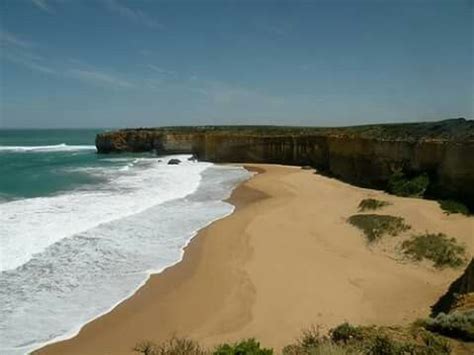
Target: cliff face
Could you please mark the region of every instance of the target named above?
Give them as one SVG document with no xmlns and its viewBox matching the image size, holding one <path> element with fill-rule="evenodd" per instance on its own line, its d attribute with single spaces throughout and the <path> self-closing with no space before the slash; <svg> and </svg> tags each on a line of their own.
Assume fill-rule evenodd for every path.
<svg viewBox="0 0 474 355">
<path fill-rule="evenodd" d="M 329 129 L 286 128 L 258 128 L 244 127 L 240 128 L 210 127 L 123 130 L 99 134 L 96 139 L 96 145 L 99 153 L 155 151 L 159 154 L 194 153 L 201 161 L 221 162 L 273 163 L 295 165 L 311 165 L 342 180 L 367 187 L 384 188 L 388 179 L 395 170 L 400 169 L 409 174 L 429 173 L 431 182 L 431 195 L 441 198 L 453 198 L 464 202 L 472 209 L 474 205 L 474 140 L 470 135 L 470 130 L 474 131 L 474 123 L 463 120 L 462 124 L 469 123 L 468 127 L 455 131 L 463 134 L 462 140 L 445 135 L 446 129 L 437 128 L 427 136 L 410 136 L 410 127 L 397 128 L 396 135 L 392 130 L 380 129 L 376 126 L 361 132 L 361 128 Z"/>
<path fill-rule="evenodd" d="M 432 316 L 435 316 L 441 312 L 446 313 L 455 310 L 467 310 L 474 309 L 474 258 L 473 258 L 462 275 L 451 284 L 446 294 L 441 297 L 436 304 L 432 306 Z"/>
</svg>

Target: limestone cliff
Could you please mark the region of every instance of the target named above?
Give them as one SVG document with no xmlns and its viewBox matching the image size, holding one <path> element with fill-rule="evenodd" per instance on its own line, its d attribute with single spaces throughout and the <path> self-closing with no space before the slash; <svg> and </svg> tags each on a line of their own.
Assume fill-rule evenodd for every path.
<svg viewBox="0 0 474 355">
<path fill-rule="evenodd" d="M 384 188 L 388 179 L 396 169 L 401 169 L 408 174 L 429 173 L 431 182 L 429 194 L 438 198 L 452 198 L 465 202 L 472 210 L 474 206 L 474 120 L 454 119 L 439 122 L 332 128 L 253 126 L 227 127 L 220 126 L 200 127 L 174 127 L 147 129 L 128 129 L 99 134 L 96 139 L 96 145 L 99 153 L 122 152 L 139 152 L 154 151 L 159 154 L 192 153 L 202 160 L 216 162 L 238 162 L 271 163 L 298 165 L 312 165 L 320 170 L 346 181 L 363 186 L 379 188 Z"/>
</svg>

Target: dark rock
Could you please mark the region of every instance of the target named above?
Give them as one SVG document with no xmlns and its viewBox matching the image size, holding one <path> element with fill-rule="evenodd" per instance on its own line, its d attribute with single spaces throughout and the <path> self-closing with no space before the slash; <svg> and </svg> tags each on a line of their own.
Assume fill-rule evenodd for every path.
<svg viewBox="0 0 474 355">
<path fill-rule="evenodd" d="M 471 297 L 474 297 L 474 258 L 472 258 L 470 262 L 466 268 L 463 274 L 451 284 L 447 292 L 431 307 L 432 311 L 431 316 L 434 317 L 440 313 L 448 313 L 456 308 L 458 300 L 465 295 L 471 295 Z"/>
<path fill-rule="evenodd" d="M 181 160 L 177 159 L 170 159 L 167 164 L 170 165 L 177 165 L 181 163 Z"/>
<path fill-rule="evenodd" d="M 313 170 L 313 167 L 312 167 L 308 165 L 305 165 L 301 167 L 303 170 Z"/>
</svg>

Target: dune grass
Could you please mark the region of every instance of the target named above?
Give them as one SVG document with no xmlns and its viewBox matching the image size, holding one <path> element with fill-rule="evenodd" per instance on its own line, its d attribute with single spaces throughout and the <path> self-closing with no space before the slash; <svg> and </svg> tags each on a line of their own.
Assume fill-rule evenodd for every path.
<svg viewBox="0 0 474 355">
<path fill-rule="evenodd" d="M 379 200 L 371 198 L 367 198 L 369 199 L 363 199 L 359 204 L 358 208 L 360 212 L 362 212 L 370 210 L 377 210 L 382 208 L 391 204 L 390 202 L 386 201 Z"/>
<path fill-rule="evenodd" d="M 401 246 L 405 255 L 416 261 L 420 261 L 426 259 L 433 261 L 435 267 L 439 268 L 446 267 L 458 267 L 464 264 L 466 260 L 466 256 L 465 247 L 458 244 L 454 238 L 450 238 L 442 233 L 435 234 L 429 233 L 414 236 L 410 239 L 403 242 Z"/>
<path fill-rule="evenodd" d="M 348 222 L 361 230 L 366 235 L 368 242 L 373 242 L 385 235 L 397 236 L 399 234 L 411 228 L 410 226 L 405 223 L 403 218 L 388 215 L 366 214 L 357 214 L 349 217 Z"/>
</svg>

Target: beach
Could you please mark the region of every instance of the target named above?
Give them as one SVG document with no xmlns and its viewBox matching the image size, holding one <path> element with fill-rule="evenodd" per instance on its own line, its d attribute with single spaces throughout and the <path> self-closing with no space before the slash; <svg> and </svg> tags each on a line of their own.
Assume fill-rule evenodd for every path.
<svg viewBox="0 0 474 355">
<path fill-rule="evenodd" d="M 43 354 L 133 354 L 134 345 L 143 340 L 158 342 L 173 336 L 186 337 L 199 341 L 206 347 L 254 336 L 263 344 L 278 351 L 297 337 L 303 329 L 315 324 L 325 331 L 345 321 L 355 324 L 404 325 L 429 315 L 430 308 L 445 291 L 453 280 L 463 272 L 462 268 L 437 270 L 428 263 L 416 263 L 402 259 L 397 246 L 401 240 L 417 233 L 444 233 L 464 244 L 470 256 L 474 254 L 474 219 L 458 215 L 445 215 L 436 201 L 396 197 L 380 191 L 360 188 L 296 167 L 250 163 L 246 168 L 256 172 L 255 176 L 238 186 L 228 201 L 237 207 L 232 214 L 213 223 L 199 232 L 186 247 L 183 260 L 159 274 L 152 275 L 144 286 L 110 312 L 84 326 L 78 335 L 71 339 L 47 346 L 36 353 Z M 347 217 L 358 213 L 357 206 L 361 200 L 369 197 L 385 200 L 392 204 L 376 212 L 403 217 L 412 228 L 397 237 L 387 237 L 372 246 L 368 245 L 362 233 L 347 222 Z"/>
</svg>

